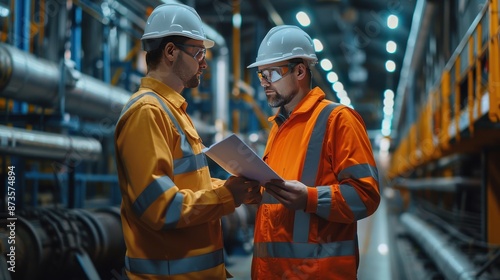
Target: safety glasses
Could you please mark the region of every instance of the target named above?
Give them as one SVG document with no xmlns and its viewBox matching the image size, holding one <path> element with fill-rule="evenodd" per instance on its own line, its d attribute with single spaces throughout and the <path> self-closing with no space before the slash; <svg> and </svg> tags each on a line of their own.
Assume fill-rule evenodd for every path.
<svg viewBox="0 0 500 280">
<path fill-rule="evenodd" d="M 206 48 L 203 48 L 199 46 L 194 45 L 186 44 L 175 43 L 174 45 L 187 54 L 191 56 L 197 61 L 200 63 L 204 58 L 205 60 L 206 52 Z M 199 50 L 194 54 L 194 55 L 186 50 L 187 47 L 191 47 L 197 49 Z"/>
<path fill-rule="evenodd" d="M 273 83 L 278 81 L 284 77 L 292 69 L 299 63 L 288 63 L 287 65 L 272 67 L 265 69 L 264 69 L 257 71 L 258 77 L 260 81 L 265 80 L 269 83 Z"/>
</svg>

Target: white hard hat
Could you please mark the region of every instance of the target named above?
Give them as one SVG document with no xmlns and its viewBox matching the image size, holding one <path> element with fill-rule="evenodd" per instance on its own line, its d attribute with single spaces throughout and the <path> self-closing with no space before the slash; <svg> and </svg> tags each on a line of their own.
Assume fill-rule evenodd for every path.
<svg viewBox="0 0 500 280">
<path fill-rule="evenodd" d="M 317 63 L 317 57 L 315 53 L 314 46 L 310 36 L 297 26 L 287 25 L 281 25 L 272 28 L 264 38 L 260 45 L 256 61 L 247 67 L 248 68 L 260 66 L 288 60 L 295 58 L 301 58 L 307 61 L 311 66 Z"/>
<path fill-rule="evenodd" d="M 214 41 L 207 39 L 206 35 L 203 29 L 202 20 L 198 14 L 192 7 L 178 3 L 171 3 L 167 4 L 163 4 L 155 8 L 148 19 L 144 30 L 144 34 L 141 39 L 143 48 L 146 51 L 150 51 L 158 48 L 163 37 L 172 36 L 182 36 L 203 41 L 205 48 L 210 48 L 214 46 Z"/>
</svg>

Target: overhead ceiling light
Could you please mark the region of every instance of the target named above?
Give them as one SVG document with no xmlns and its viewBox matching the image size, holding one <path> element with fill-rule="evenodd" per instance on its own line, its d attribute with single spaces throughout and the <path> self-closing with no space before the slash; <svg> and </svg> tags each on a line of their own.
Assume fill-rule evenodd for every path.
<svg viewBox="0 0 500 280">
<path fill-rule="evenodd" d="M 387 60 L 385 64 L 386 70 L 389 72 L 394 72 L 396 68 L 396 66 L 395 62 L 391 60 Z"/>
<path fill-rule="evenodd" d="M 333 91 L 340 92 L 344 90 L 344 87 L 342 83 L 341 82 L 337 82 L 333 84 L 332 87 L 335 90 Z"/>
<path fill-rule="evenodd" d="M 311 22 L 309 17 L 305 12 L 301 11 L 296 14 L 296 18 L 301 25 L 305 27 L 309 26 Z"/>
<path fill-rule="evenodd" d="M 348 95 L 346 91 L 344 90 L 337 92 L 337 94 L 336 95 L 339 100 L 343 98 L 348 97 Z"/>
<path fill-rule="evenodd" d="M 334 72 L 329 72 L 327 75 L 327 79 L 330 83 L 334 83 L 338 81 L 338 75 Z"/>
<path fill-rule="evenodd" d="M 320 64 L 323 69 L 323 70 L 328 71 L 330 71 L 333 67 L 332 63 L 328 58 L 327 60 L 326 58 L 321 60 Z"/>
<path fill-rule="evenodd" d="M 239 13 L 235 13 L 232 18 L 232 22 L 234 27 L 239 28 L 241 27 L 242 19 L 241 14 Z"/>
<path fill-rule="evenodd" d="M 344 105 L 349 106 L 351 105 L 351 101 L 349 97 L 345 97 L 340 99 L 340 103 Z"/>
<path fill-rule="evenodd" d="M 388 89 L 384 91 L 384 98 L 391 99 L 395 98 L 394 97 L 394 92 L 390 89 Z"/>
<path fill-rule="evenodd" d="M 321 52 L 323 49 L 324 48 L 323 45 L 320 40 L 316 39 L 313 39 L 313 41 L 314 47 L 316 52 Z"/>
<path fill-rule="evenodd" d="M 1 5 L 0 6 L 0 17 L 8 17 L 10 13 L 10 10 L 7 8 Z"/>
<path fill-rule="evenodd" d="M 387 25 L 390 29 L 394 29 L 397 28 L 399 19 L 398 18 L 398 17 L 394 15 L 390 15 L 387 19 Z"/>
<path fill-rule="evenodd" d="M 386 49 L 388 53 L 395 53 L 397 48 L 397 44 L 393 41 L 391 40 L 386 43 Z"/>
</svg>

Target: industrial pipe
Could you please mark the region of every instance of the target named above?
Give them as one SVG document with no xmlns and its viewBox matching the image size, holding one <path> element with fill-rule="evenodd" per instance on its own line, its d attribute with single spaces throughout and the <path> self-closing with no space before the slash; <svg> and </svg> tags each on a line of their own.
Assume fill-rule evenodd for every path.
<svg viewBox="0 0 500 280">
<path fill-rule="evenodd" d="M 10 275 L 14 280 L 61 279 L 112 279 L 112 271 L 120 271 L 124 264 L 125 247 L 118 208 L 111 207 L 103 209 L 90 211 L 82 209 L 60 209 L 38 208 L 20 211 L 16 217 L 15 230 L 16 234 L 15 243 L 15 255 L 16 271 Z M 0 237 L 6 228 L 7 223 L 6 214 L 0 214 Z M 11 248 L 6 244 L 0 244 L 0 247 Z"/>
<path fill-rule="evenodd" d="M 476 279 L 475 274 L 475 267 L 468 258 L 456 249 L 454 245 L 444 238 L 442 237 L 442 233 L 436 230 L 426 223 L 414 215 L 409 213 L 403 213 L 400 218 L 401 222 L 408 232 L 417 242 L 431 258 L 444 276 L 448 279 L 459 280 L 472 280 Z"/>
<path fill-rule="evenodd" d="M 88 137 L 70 136 L 44 132 L 32 131 L 0 125 L 0 153 L 15 155 L 53 159 L 63 159 L 65 158 L 83 160 L 98 160 L 101 155 L 102 148 L 100 142 L 93 138 Z"/>
<path fill-rule="evenodd" d="M 8 44 L 0 43 L 0 97 L 10 98 L 49 108 L 57 108 L 60 101 L 58 88 L 61 81 L 61 68 L 55 63 L 22 51 Z M 121 88 L 112 86 L 92 77 L 83 74 L 67 65 L 64 66 L 66 88 L 64 99 L 65 112 L 87 118 L 96 120 L 110 119 L 114 121 L 118 118 L 122 108 L 130 97 L 130 93 Z"/>
</svg>

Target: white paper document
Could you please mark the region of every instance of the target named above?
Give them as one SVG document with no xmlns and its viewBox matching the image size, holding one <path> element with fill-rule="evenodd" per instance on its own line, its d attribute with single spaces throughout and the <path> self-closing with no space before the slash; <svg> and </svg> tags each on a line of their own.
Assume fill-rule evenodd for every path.
<svg viewBox="0 0 500 280">
<path fill-rule="evenodd" d="M 263 185 L 272 179 L 278 179 L 283 180 L 280 176 L 265 163 L 251 148 L 236 135 L 233 134 L 223 140 L 212 145 L 204 150 L 203 152 L 228 172 L 233 175 L 246 177 L 246 178 L 258 181 Z"/>
</svg>

